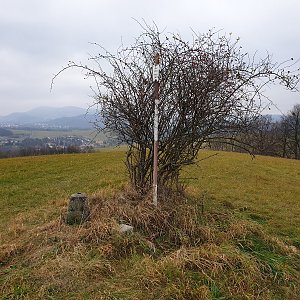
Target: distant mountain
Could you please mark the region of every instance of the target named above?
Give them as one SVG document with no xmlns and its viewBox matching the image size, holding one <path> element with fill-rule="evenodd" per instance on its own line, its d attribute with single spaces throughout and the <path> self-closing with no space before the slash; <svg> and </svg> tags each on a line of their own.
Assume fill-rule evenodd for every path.
<svg viewBox="0 0 300 300">
<path fill-rule="evenodd" d="M 271 117 L 273 121 L 273 122 L 277 122 L 281 121 L 281 120 L 283 116 L 283 115 L 276 114 L 272 114 Z"/>
<path fill-rule="evenodd" d="M 284 115 L 276 114 L 267 114 L 263 116 L 269 116 L 273 122 L 277 122 L 281 121 L 281 120 L 283 116 Z"/>
<path fill-rule="evenodd" d="M 42 120 L 44 120 L 43 119 L 37 116 L 32 115 L 28 113 L 21 113 L 17 112 L 3 117 L 0 117 L 0 123 L 9 124 L 22 125 L 30 123 L 38 122 Z"/>
<path fill-rule="evenodd" d="M 83 114 L 85 115 L 80 115 L 72 117 L 67 117 L 59 118 L 42 123 L 45 127 L 54 128 L 78 129 L 89 129 L 94 128 L 94 124 L 93 123 L 95 120 L 94 116 Z M 100 121 L 99 123 L 98 121 L 97 126 L 102 127 L 103 125 Z"/>
<path fill-rule="evenodd" d="M 85 114 L 86 110 L 82 108 L 70 106 L 65 107 L 39 107 L 26 112 L 16 112 L 0 118 L 0 123 L 6 123 L 20 125 L 33 124 L 31 123 L 43 122 L 51 120 L 58 118 L 69 117 L 73 117 L 79 115 Z"/>
<path fill-rule="evenodd" d="M 13 136 L 13 132 L 9 130 L 4 128 L 0 128 L 0 136 L 4 137 L 8 137 Z"/>
<path fill-rule="evenodd" d="M 44 120 L 48 120 L 66 117 L 71 117 L 81 115 L 86 113 L 86 109 L 78 107 L 72 106 L 66 106 L 64 107 L 40 107 L 33 109 L 27 113 L 29 113 L 35 116 L 42 116 Z"/>
<path fill-rule="evenodd" d="M 39 107 L 26 112 L 17 112 L 10 114 L 6 116 L 0 117 L 0 125 L 13 126 L 41 127 L 46 128 L 46 127 L 65 128 L 74 128 L 78 129 L 91 128 L 93 127 L 93 122 L 95 119 L 94 115 L 96 111 L 94 110 L 89 110 L 87 113 L 87 110 L 82 108 L 71 106 L 67 106 L 65 107 Z"/>
</svg>

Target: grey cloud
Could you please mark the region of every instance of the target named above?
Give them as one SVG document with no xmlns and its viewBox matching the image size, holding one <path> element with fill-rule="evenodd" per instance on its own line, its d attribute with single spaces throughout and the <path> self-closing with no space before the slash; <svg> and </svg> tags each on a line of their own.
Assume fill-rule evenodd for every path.
<svg viewBox="0 0 300 300">
<path fill-rule="evenodd" d="M 204 32 L 213 27 L 227 33 L 232 32 L 237 36 L 241 36 L 241 43 L 246 51 L 253 52 L 259 50 L 260 55 L 266 55 L 266 50 L 274 54 L 274 58 L 280 60 L 291 57 L 300 57 L 300 49 L 299 33 L 300 21 L 297 15 L 300 7 L 300 3 L 295 0 L 282 1 L 278 0 L 244 0 L 205 0 L 201 1 L 193 0 L 180 1 L 176 0 L 130 1 L 104 0 L 53 0 L 49 1 L 31 0 L 5 0 L 1 2 L 0 19 L 0 116 L 16 110 L 16 106 L 25 110 L 41 105 L 85 105 L 92 100 L 88 97 L 91 93 L 89 89 L 90 83 L 83 80 L 80 74 L 73 75 L 69 72 L 58 78 L 51 94 L 49 89 L 52 76 L 70 60 L 83 61 L 87 60 L 89 53 L 93 54 L 97 53 L 97 48 L 92 46 L 88 42 L 97 42 L 114 52 L 121 43 L 121 36 L 125 44 L 131 43 L 141 30 L 133 18 L 140 21 L 144 18 L 148 23 L 155 21 L 160 28 L 170 32 L 177 31 L 188 38 L 191 36 L 191 27 L 198 32 Z M 288 109 L 296 102 L 300 102 L 299 94 L 271 93 L 273 98 L 282 104 L 284 110 Z"/>
</svg>

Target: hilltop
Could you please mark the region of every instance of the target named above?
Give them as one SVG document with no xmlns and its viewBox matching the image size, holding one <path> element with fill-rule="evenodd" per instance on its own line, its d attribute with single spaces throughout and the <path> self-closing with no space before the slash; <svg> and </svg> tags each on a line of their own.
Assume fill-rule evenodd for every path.
<svg viewBox="0 0 300 300">
<path fill-rule="evenodd" d="M 0 293 L 4 299 L 298 299 L 300 288 L 300 256 L 299 195 L 300 161 L 266 157 L 258 157 L 252 161 L 250 156 L 243 154 L 219 152 L 212 158 L 199 161 L 199 165 L 185 169 L 181 181 L 187 187 L 184 193 L 173 193 L 167 191 L 161 195 L 159 209 L 154 209 L 145 196 L 139 195 L 127 188 L 125 169 L 123 163 L 124 151 L 119 150 L 86 154 L 8 159 L 1 160 L 1 194 L 0 249 Z M 92 212 L 91 221 L 82 226 L 69 226 L 63 223 L 69 195 L 79 191 L 88 193 Z M 119 221 L 135 227 L 133 234 L 123 235 L 117 231 Z M 209 156 L 212 152 L 202 151 L 199 160 Z"/>
<path fill-rule="evenodd" d="M 24 112 L 15 112 L 10 114 L 6 116 L 0 116 L 0 125 L 3 127 L 9 127 L 18 128 L 22 127 L 45 128 L 78 129 L 89 129 L 93 128 L 93 123 L 95 120 L 95 109 L 91 109 L 87 110 L 83 108 L 72 106 L 67 106 L 63 107 L 38 107 L 34 109 Z M 98 126 L 101 126 L 100 122 Z"/>
</svg>

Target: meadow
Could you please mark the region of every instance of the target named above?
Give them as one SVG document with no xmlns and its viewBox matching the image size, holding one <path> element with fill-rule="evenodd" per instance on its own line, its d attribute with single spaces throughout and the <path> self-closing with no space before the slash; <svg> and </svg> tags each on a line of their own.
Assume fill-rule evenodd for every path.
<svg viewBox="0 0 300 300">
<path fill-rule="evenodd" d="M 141 203 L 140 196 L 129 190 L 124 163 L 125 153 L 124 148 L 87 154 L 59 155 L 5 159 L 0 160 L 0 206 L 0 295 L 4 299 L 298 299 L 300 288 L 300 161 L 259 156 L 254 159 L 246 154 L 206 151 L 200 152 L 198 164 L 183 169 L 181 181 L 187 190 L 183 195 L 169 193 L 161 194 L 159 209 L 153 209 L 149 203 Z M 91 222 L 80 226 L 69 226 L 64 224 L 63 219 L 69 196 L 77 192 L 84 192 L 88 194 L 93 213 Z M 116 232 L 116 222 L 121 219 L 133 225 L 137 230 L 131 235 L 121 235 Z"/>
<path fill-rule="evenodd" d="M 13 129 L 12 131 L 14 135 L 21 137 L 21 138 L 25 136 L 29 136 L 32 138 L 38 138 L 40 139 L 50 137 L 48 138 L 64 137 L 73 136 L 87 138 L 97 142 L 106 140 L 109 135 L 109 134 L 98 131 L 94 129 L 78 130 L 43 130 L 31 129 L 33 130 L 27 129 L 29 130 L 21 129 Z"/>
<path fill-rule="evenodd" d="M 194 190 L 197 194 L 207 192 L 214 197 L 219 202 L 230 203 L 235 207 L 244 211 L 247 216 L 255 220 L 264 224 L 264 227 L 274 234 L 293 239 L 300 246 L 300 161 L 264 156 L 257 156 L 253 159 L 250 155 L 244 154 L 219 152 L 217 156 L 201 161 L 198 166 L 195 165 L 184 171 L 183 176 L 190 177 L 195 177 L 195 179 L 187 179 L 189 189 Z M 202 152 L 199 158 L 202 159 L 216 152 Z"/>
<path fill-rule="evenodd" d="M 20 214 L 29 213 L 33 210 L 39 210 L 48 209 L 49 205 L 61 202 L 66 201 L 71 194 L 82 191 L 91 194 L 95 193 L 103 189 L 118 188 L 125 184 L 126 180 L 126 176 L 124 167 L 122 163 L 124 151 L 108 151 L 102 150 L 101 152 L 86 154 L 60 155 L 27 157 L 3 159 L 0 162 L 1 175 L 0 179 L 1 197 L 0 224 L 2 231 L 7 226 L 7 222 L 11 222 L 16 217 Z"/>
</svg>

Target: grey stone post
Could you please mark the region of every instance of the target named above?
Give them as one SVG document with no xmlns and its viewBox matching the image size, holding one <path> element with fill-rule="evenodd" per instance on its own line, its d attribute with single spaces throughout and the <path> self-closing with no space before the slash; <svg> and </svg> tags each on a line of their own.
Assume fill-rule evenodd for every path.
<svg viewBox="0 0 300 300">
<path fill-rule="evenodd" d="M 66 218 L 65 220 L 67 224 L 71 225 L 76 224 L 81 224 L 86 221 L 89 220 L 90 216 L 90 212 L 88 204 L 88 200 L 86 194 L 84 193 L 77 193 L 71 195 L 67 213 Z"/>
</svg>

